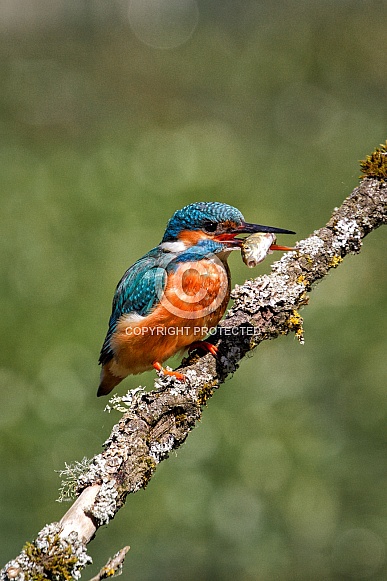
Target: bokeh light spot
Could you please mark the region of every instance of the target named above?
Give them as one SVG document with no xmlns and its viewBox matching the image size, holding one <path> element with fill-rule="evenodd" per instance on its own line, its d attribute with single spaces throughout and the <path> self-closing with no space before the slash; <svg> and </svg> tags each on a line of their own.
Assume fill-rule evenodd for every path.
<svg viewBox="0 0 387 581">
<path fill-rule="evenodd" d="M 0 392 L 4 393 L 8 391 L 8 397 L 3 397 L 1 402 L 0 411 L 0 429 L 9 427 L 15 424 L 22 416 L 28 401 L 28 385 L 18 376 L 10 370 L 3 368 L 0 371 Z"/>
<path fill-rule="evenodd" d="M 216 527 L 219 533 L 234 543 L 243 543 L 251 541 L 250 537 L 254 534 L 260 533 L 263 527 L 263 508 L 261 502 L 252 494 L 244 488 L 237 486 L 230 486 L 229 488 L 219 491 L 214 499 L 212 507 L 212 516 Z"/>
<path fill-rule="evenodd" d="M 259 440 L 255 440 L 248 444 L 243 453 L 240 465 L 240 470 L 246 483 L 249 487 L 266 492 L 273 492 L 281 489 L 286 482 L 288 478 L 291 467 L 291 461 L 289 455 L 281 441 L 271 438 L 262 438 Z"/>
<path fill-rule="evenodd" d="M 338 512 L 339 506 L 337 496 L 334 490 L 330 489 L 324 481 L 314 476 L 309 476 L 305 475 L 294 479 L 288 495 L 288 501 L 286 510 L 289 523 L 294 535 L 311 546 L 317 548 L 321 548 L 325 546 L 334 531 L 337 524 Z"/>
<path fill-rule="evenodd" d="M 72 418 L 80 414 L 84 406 L 90 384 L 90 378 L 92 374 L 92 357 L 88 350 L 81 346 L 63 343 L 55 346 L 46 354 L 42 361 L 39 379 L 45 391 L 44 396 L 40 401 L 37 411 L 43 421 L 49 424 L 65 424 Z"/>
<path fill-rule="evenodd" d="M 145 132 L 137 145 L 132 158 L 132 166 L 134 177 L 142 189 L 165 196 L 173 194 L 178 195 L 181 191 L 195 189 L 210 188 L 227 180 L 235 177 L 240 168 L 240 161 L 239 156 L 240 146 L 235 135 L 229 126 L 220 122 L 213 121 L 209 123 L 191 123 L 175 129 L 162 131 L 155 129 Z"/>
<path fill-rule="evenodd" d="M 199 16 L 199 12 L 197 4 L 195 0 L 131 0 L 129 4 L 128 16 L 131 28 L 139 40 L 148 45 L 154 48 L 163 49 L 172 49 L 185 43 L 192 35 L 197 25 Z"/>
<path fill-rule="evenodd" d="M 332 96 L 315 86 L 304 83 L 296 83 L 284 89 L 277 101 L 275 111 L 275 117 L 277 130 L 280 136 L 290 142 L 303 145 L 307 143 L 318 143 L 325 142 L 332 137 L 338 126 L 341 116 L 341 109 L 337 101 Z"/>
<path fill-rule="evenodd" d="M 171 519 L 179 523 L 184 522 L 186 526 L 190 526 L 195 527 L 198 522 L 206 523 L 208 510 L 208 500 L 212 492 L 212 486 L 208 479 L 205 478 L 202 473 L 189 470 L 179 477 L 178 485 L 168 488 L 164 496 L 164 501 Z"/>
<path fill-rule="evenodd" d="M 356 528 L 345 531 L 337 540 L 332 554 L 333 566 L 336 571 L 341 574 L 352 579 L 365 579 L 376 573 L 385 561 L 385 544 L 381 537 L 371 530 L 364 528 Z"/>
</svg>

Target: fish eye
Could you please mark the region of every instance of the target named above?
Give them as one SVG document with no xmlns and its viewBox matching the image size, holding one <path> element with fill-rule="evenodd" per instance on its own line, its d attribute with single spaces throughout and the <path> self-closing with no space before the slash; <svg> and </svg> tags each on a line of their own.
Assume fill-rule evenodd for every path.
<svg viewBox="0 0 387 581">
<path fill-rule="evenodd" d="M 205 230 L 208 232 L 215 232 L 217 228 L 217 223 L 215 222 L 207 222 L 205 225 Z"/>
</svg>

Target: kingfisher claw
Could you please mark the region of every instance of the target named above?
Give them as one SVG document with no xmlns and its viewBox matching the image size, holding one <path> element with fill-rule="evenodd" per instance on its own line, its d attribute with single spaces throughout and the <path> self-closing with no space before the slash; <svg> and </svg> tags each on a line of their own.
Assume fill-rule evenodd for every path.
<svg viewBox="0 0 387 581">
<path fill-rule="evenodd" d="M 163 373 L 165 375 L 174 377 L 180 381 L 184 382 L 185 380 L 185 375 L 179 372 L 175 371 L 170 371 L 166 369 L 157 361 L 154 361 L 152 365 L 156 371 Z"/>
<path fill-rule="evenodd" d="M 189 354 L 192 350 L 197 349 L 202 349 L 207 351 L 212 354 L 215 358 L 217 357 L 219 353 L 219 349 L 214 345 L 211 343 L 207 341 L 196 341 L 189 345 L 188 350 Z"/>
</svg>

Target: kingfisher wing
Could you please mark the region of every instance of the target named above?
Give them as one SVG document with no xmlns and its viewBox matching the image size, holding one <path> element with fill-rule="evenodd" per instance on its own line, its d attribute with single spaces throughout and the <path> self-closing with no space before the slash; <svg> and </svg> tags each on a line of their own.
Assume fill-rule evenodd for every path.
<svg viewBox="0 0 387 581">
<path fill-rule="evenodd" d="M 130 313 L 147 316 L 159 302 L 166 285 L 167 274 L 163 262 L 163 258 L 155 249 L 139 260 L 126 271 L 116 288 L 115 294 L 113 299 L 112 312 L 109 322 L 108 331 L 100 354 L 99 363 L 103 365 L 113 358 L 113 352 L 110 345 L 110 341 L 119 320 L 122 315 Z"/>
</svg>

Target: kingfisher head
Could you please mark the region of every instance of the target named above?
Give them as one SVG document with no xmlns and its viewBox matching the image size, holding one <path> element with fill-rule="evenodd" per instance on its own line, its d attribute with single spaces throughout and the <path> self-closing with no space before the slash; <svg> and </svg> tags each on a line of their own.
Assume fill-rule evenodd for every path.
<svg viewBox="0 0 387 581">
<path fill-rule="evenodd" d="M 293 231 L 279 228 L 246 222 L 241 212 L 235 207 L 219 202 L 196 202 L 176 211 L 169 221 L 161 245 L 167 249 L 181 251 L 198 244 L 201 240 L 210 239 L 222 244 L 223 251 L 228 251 L 240 248 L 242 240 L 235 238 L 241 234 L 249 234 L 261 232 L 280 234 L 294 234 Z M 287 249 L 287 247 L 278 247 L 278 249 Z"/>
</svg>

